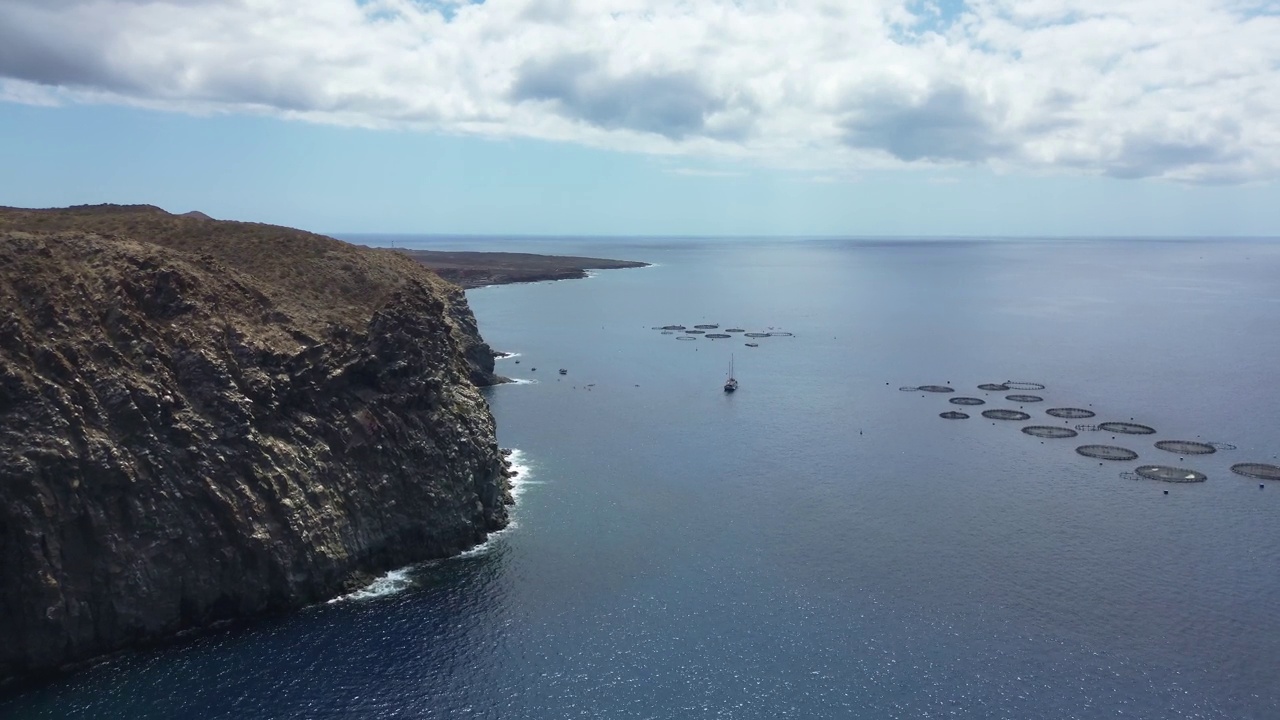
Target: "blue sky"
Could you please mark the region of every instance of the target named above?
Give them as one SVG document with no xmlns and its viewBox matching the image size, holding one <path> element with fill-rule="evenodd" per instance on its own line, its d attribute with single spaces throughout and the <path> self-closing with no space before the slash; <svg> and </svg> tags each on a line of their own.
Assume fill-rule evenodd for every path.
<svg viewBox="0 0 1280 720">
<path fill-rule="evenodd" d="M 853 10 L 819 0 L 771 3 L 496 0 L 437 13 L 403 0 L 358 4 L 347 0 L 318 0 L 301 13 L 282 2 L 12 0 L 0 13 L 0 204 L 33 207 L 105 202 L 154 204 L 175 212 L 198 209 L 220 218 L 277 223 L 324 232 L 619 235 L 1280 235 L 1280 55 L 1269 38 L 1280 31 L 1264 4 L 1245 14 L 1208 0 L 1188 0 L 1171 21 L 1168 3 L 1094 4 L 1081 0 L 1028 4 L 875 1 Z"/>
</svg>

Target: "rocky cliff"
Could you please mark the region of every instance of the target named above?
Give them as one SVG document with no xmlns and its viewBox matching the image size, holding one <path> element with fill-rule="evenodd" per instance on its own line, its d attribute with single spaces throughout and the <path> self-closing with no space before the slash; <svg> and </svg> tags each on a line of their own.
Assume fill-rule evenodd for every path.
<svg viewBox="0 0 1280 720">
<path fill-rule="evenodd" d="M 0 210 L 0 515 L 0 677 L 27 675 L 225 619 L 287 609 L 331 596 L 382 570 L 463 550 L 506 523 L 507 473 L 488 408 L 475 385 L 493 382 L 493 360 L 461 292 L 407 257 L 284 228 L 171 215 L 150 207 L 95 207 L 50 211 Z"/>
</svg>

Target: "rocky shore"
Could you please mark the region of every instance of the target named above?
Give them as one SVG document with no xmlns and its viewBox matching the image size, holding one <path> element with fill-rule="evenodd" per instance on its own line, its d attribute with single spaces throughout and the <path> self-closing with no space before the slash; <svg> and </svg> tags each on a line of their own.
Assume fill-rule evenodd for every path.
<svg viewBox="0 0 1280 720">
<path fill-rule="evenodd" d="M 288 228 L 170 214 L 149 206 L 98 206 L 51 210 L 0 210 L 0 451 L 0 678 L 29 678 L 86 659 L 222 621 L 295 608 L 340 593 L 387 569 L 460 552 L 506 524 L 510 471 L 495 439 L 494 421 L 477 386 L 495 383 L 493 352 L 481 339 L 463 291 L 401 252 L 364 248 Z"/>
</svg>

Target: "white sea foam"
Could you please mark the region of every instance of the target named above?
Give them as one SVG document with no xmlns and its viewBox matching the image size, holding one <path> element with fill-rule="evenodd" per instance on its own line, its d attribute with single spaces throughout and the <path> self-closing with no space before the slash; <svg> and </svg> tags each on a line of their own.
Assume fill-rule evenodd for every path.
<svg viewBox="0 0 1280 720">
<path fill-rule="evenodd" d="M 531 480 L 532 471 L 527 459 L 522 451 L 518 449 L 512 449 L 508 459 L 511 469 L 516 474 L 510 478 L 511 492 L 513 498 L 518 505 L 520 497 L 530 484 L 541 484 Z"/>
<path fill-rule="evenodd" d="M 499 361 L 509 359 L 522 357 L 522 354 L 518 352 L 509 352 L 511 353 L 506 353 L 500 356 L 496 356 L 495 359 Z"/>
<path fill-rule="evenodd" d="M 512 519 L 503 529 L 489 533 L 489 534 L 484 542 L 460 553 L 457 557 L 464 560 L 486 555 L 491 549 L 494 541 L 513 529 L 517 526 L 516 522 Z"/>
<path fill-rule="evenodd" d="M 329 604 L 346 601 L 356 601 L 367 600 L 396 594 L 408 588 L 413 584 L 409 574 L 410 568 L 406 567 L 391 571 L 376 579 L 366 587 L 351 593 L 334 598 L 328 601 Z"/>
<path fill-rule="evenodd" d="M 403 591 L 413 585 L 413 581 L 409 574 L 413 570 L 411 566 L 391 571 L 376 579 L 365 588 L 328 600 L 329 604 L 347 601 L 360 601 L 393 595 Z M 529 485 L 543 484 L 532 479 L 532 469 L 524 453 L 518 449 L 512 449 L 507 458 L 510 468 L 515 474 L 509 478 L 511 494 L 516 505 Z M 517 527 L 517 522 L 513 517 L 503 529 L 489 534 L 485 542 L 461 553 L 457 556 L 464 559 L 484 555 L 491 548 L 493 541 Z"/>
<path fill-rule="evenodd" d="M 538 485 L 543 483 L 532 479 L 532 469 L 522 451 L 518 449 L 512 449 L 508 459 L 511 469 L 515 474 L 509 479 L 511 495 L 517 507 L 521 497 L 530 485 Z M 494 541 L 518 527 L 517 519 L 512 517 L 503 529 L 490 533 L 485 542 L 460 554 L 460 558 L 465 559 L 484 555 L 490 550 Z"/>
<path fill-rule="evenodd" d="M 505 384 L 516 385 L 525 385 L 538 384 L 539 380 L 533 379 L 510 378 L 511 382 Z"/>
</svg>

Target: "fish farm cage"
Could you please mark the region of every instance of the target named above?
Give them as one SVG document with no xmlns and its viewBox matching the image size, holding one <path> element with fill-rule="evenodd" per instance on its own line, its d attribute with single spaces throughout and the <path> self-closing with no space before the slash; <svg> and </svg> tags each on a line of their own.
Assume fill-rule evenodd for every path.
<svg viewBox="0 0 1280 720">
<path fill-rule="evenodd" d="M 709 334 L 709 331 L 720 331 L 720 324 L 704 323 L 691 326 L 680 324 L 671 324 L 660 326 L 654 326 L 650 329 L 661 331 L 663 335 L 678 332 L 697 334 Z M 794 337 L 794 333 L 785 331 L 775 330 L 747 332 L 744 328 L 734 327 L 725 329 L 715 334 L 714 337 L 722 338 L 731 333 L 739 333 L 749 337 L 757 338 L 776 337 Z"/>
<path fill-rule="evenodd" d="M 1174 483 L 1197 483 L 1206 481 L 1208 476 L 1203 473 L 1190 469 L 1161 465 L 1143 465 L 1130 472 L 1121 473 L 1121 477 L 1127 479 L 1143 479 Z"/>
<path fill-rule="evenodd" d="M 1251 478 L 1272 481 L 1280 480 L 1280 466 L 1263 463 L 1239 463 L 1231 466 L 1231 471 L 1236 474 Z"/>
<path fill-rule="evenodd" d="M 1108 421 L 1095 424 L 1074 424 L 1070 422 L 1097 418 L 1095 410 L 1082 407 L 1064 406 L 1044 409 L 1045 416 L 1063 420 L 1063 426 L 1028 424 L 1019 428 L 1023 434 L 1043 439 L 1070 439 L 1086 432 L 1104 432 L 1113 434 L 1112 441 L 1118 440 L 1114 435 L 1137 436 L 1156 435 L 1157 429 L 1131 418 L 1127 421 Z M 1170 483 L 1204 483 L 1209 477 L 1201 470 L 1164 464 L 1145 464 L 1119 474 L 1122 478 Z M 1154 449 L 1182 456 L 1179 460 L 1194 456 L 1207 456 L 1218 452 L 1238 449 L 1234 444 L 1200 439 L 1164 439 L 1153 442 Z M 1004 400 L 1013 403 L 1037 403 L 1046 400 L 1043 396 L 1032 393 L 1046 389 L 1045 384 L 1027 381 L 977 384 L 976 388 L 987 393 L 1017 391 L 1003 396 Z M 1139 460 L 1139 452 L 1126 447 L 1104 444 L 1084 444 L 1074 448 L 1078 455 L 1103 461 L 1126 462 Z M 1260 462 L 1248 462 L 1230 465 L 1232 474 L 1263 481 L 1280 482 L 1280 465 Z M 981 411 L 981 416 L 994 421 L 1028 421 L 1032 415 L 1020 409 L 992 408 Z M 948 394 L 957 392 L 949 383 L 945 385 L 902 386 L 899 390 L 905 392 Z M 947 399 L 948 404 L 965 408 L 987 405 L 993 400 L 969 396 L 952 396 Z M 958 409 L 939 413 L 940 418 L 950 420 L 970 419 L 971 415 Z M 755 337 L 768 337 L 770 333 L 747 333 Z"/>
<path fill-rule="evenodd" d="M 1204 455 L 1216 453 L 1217 449 L 1212 444 L 1196 441 L 1171 440 L 1162 440 L 1154 443 L 1154 446 L 1158 449 L 1181 455 Z"/>
<path fill-rule="evenodd" d="M 1076 437 L 1078 433 L 1070 428 L 1066 428 L 1053 426 L 1045 426 L 1034 425 L 1022 427 L 1021 431 L 1026 434 L 1042 438 L 1052 439 L 1056 439 Z"/>
<path fill-rule="evenodd" d="M 1138 453 L 1126 448 L 1116 446 L 1102 445 L 1083 445 L 1076 448 L 1077 453 L 1084 456 L 1098 459 L 1116 461 L 1130 461 L 1138 458 Z"/>
<path fill-rule="evenodd" d="M 994 420 L 1015 421 L 1024 421 L 1030 419 L 1030 415 L 1021 411 L 1006 409 L 991 409 L 981 412 L 983 417 Z"/>
<path fill-rule="evenodd" d="M 1092 411 L 1081 408 L 1074 408 L 1069 407 L 1065 408 L 1051 408 L 1045 411 L 1048 415 L 1059 418 L 1072 419 L 1082 419 L 1094 417 L 1096 414 Z"/>
<path fill-rule="evenodd" d="M 1157 431 L 1149 426 L 1132 422 L 1103 422 L 1097 426 L 1099 430 L 1109 432 L 1124 434 L 1143 435 L 1153 434 Z"/>
</svg>

